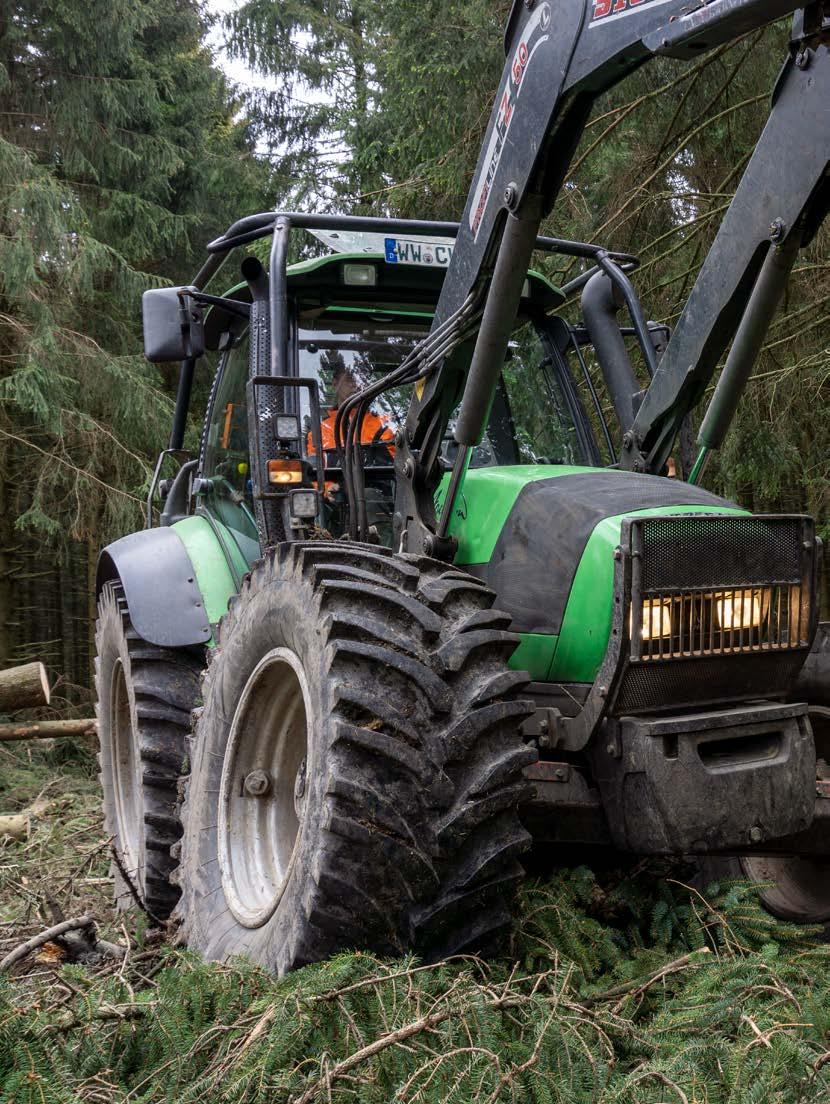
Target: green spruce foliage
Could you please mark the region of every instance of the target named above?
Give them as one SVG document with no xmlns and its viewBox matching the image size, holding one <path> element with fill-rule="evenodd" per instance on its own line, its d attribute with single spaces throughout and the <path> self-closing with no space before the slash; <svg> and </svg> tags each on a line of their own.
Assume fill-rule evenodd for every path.
<svg viewBox="0 0 830 1104">
<path fill-rule="evenodd" d="M 94 977 L 80 967 L 65 967 L 57 974 L 4 982 L 0 991 L 0 1097 L 8 1104 L 67 1104 L 71 1101 L 172 1102 L 363 1104 L 526 1101 L 538 1104 L 793 1103 L 825 1099 L 830 1089 L 830 952 L 801 930 L 773 922 L 758 906 L 756 892 L 743 885 L 713 887 L 709 895 L 649 871 L 600 885 L 586 869 L 527 887 L 510 957 L 488 963 L 464 956 L 434 965 L 348 953 L 278 980 L 240 961 L 223 966 L 202 964 L 181 951 L 132 948 L 132 961 Z"/>
<path fill-rule="evenodd" d="M 146 364 L 140 354 L 140 295 L 147 286 L 189 279 L 206 242 L 233 219 L 262 206 L 266 173 L 254 159 L 248 122 L 203 43 L 205 23 L 196 0 L 106 0 L 18 0 L 0 10 L 0 549 L 0 665 L 25 657 L 27 639 L 37 641 L 39 655 L 67 674 L 77 670 L 86 682 L 84 663 L 65 668 L 62 655 L 42 650 L 52 637 L 73 633 L 70 622 L 79 621 L 72 643 L 87 661 L 88 569 L 104 541 L 138 526 L 152 460 L 169 435 L 175 385 L 174 365 L 166 373 Z M 54 615 L 27 635 L 26 614 L 52 603 Z M 79 570 L 81 593 L 75 610 L 60 606 Z M 34 548 L 39 549 L 41 592 L 27 585 Z"/>
</svg>

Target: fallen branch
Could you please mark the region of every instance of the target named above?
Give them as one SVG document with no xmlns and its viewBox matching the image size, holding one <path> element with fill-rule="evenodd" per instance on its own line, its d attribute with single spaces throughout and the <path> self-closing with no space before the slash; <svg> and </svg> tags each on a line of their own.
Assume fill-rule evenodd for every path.
<svg viewBox="0 0 830 1104">
<path fill-rule="evenodd" d="M 579 1003 L 585 1007 L 590 1007 L 616 998 L 640 995 L 653 985 L 670 975 L 681 971 L 691 965 L 700 965 L 696 960 L 698 955 L 711 953 L 709 947 L 703 947 L 666 964 L 644 981 L 634 980 L 614 987 L 601 993 L 582 998 Z M 618 1011 L 621 1001 L 613 1010 Z"/>
<path fill-rule="evenodd" d="M 22 840 L 26 838 L 28 834 L 30 819 L 27 814 L 23 813 L 22 814 L 0 815 L 0 838 L 15 840 Z"/>
<path fill-rule="evenodd" d="M 84 718 L 75 720 L 44 721 L 21 724 L 8 723 L 0 724 L 0 742 L 14 741 L 18 740 L 93 735 L 96 730 L 96 718 Z"/>
<path fill-rule="evenodd" d="M 29 806 L 16 813 L 0 815 L 0 838 L 16 840 L 26 839 L 29 834 L 32 820 L 43 817 L 51 806 L 51 802 L 39 798 Z M 63 917 L 53 917 L 57 921 Z"/>
<path fill-rule="evenodd" d="M 114 863 L 132 898 L 136 906 L 155 924 L 160 927 L 165 927 L 165 922 L 158 917 L 147 907 L 122 859 L 114 840 L 110 840 L 109 849 Z"/>
<path fill-rule="evenodd" d="M 323 1077 L 317 1079 L 295 1100 L 294 1104 L 309 1104 L 323 1091 L 328 1091 L 335 1080 L 342 1078 L 357 1066 L 392 1046 L 400 1045 L 406 1040 L 425 1032 L 429 1032 L 446 1020 L 454 1016 L 462 1017 L 474 1009 L 485 1009 L 496 1011 L 520 1006 L 533 998 L 522 994 L 511 994 L 482 999 L 483 990 L 477 989 L 477 998 L 461 1005 L 443 1008 L 382 1035 L 326 1070 Z"/>
<path fill-rule="evenodd" d="M 86 915 L 81 917 L 63 921 L 49 928 L 16 947 L 0 961 L 0 972 L 10 969 L 14 964 L 28 956 L 34 950 L 68 932 L 93 926 L 94 922 L 90 916 Z"/>
</svg>

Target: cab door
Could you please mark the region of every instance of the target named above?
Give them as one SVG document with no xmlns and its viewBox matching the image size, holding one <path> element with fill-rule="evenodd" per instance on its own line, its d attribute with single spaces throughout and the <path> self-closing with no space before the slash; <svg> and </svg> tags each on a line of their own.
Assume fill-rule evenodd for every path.
<svg viewBox="0 0 830 1104">
<path fill-rule="evenodd" d="M 201 480 L 198 511 L 220 525 L 215 527 L 224 545 L 225 529 L 245 562 L 250 566 L 260 555 L 260 542 L 254 516 L 251 487 L 246 384 L 248 377 L 249 338 L 247 329 L 240 335 L 232 338 L 232 343 L 222 356 L 213 389 L 202 443 L 200 469 Z M 225 548 L 225 554 L 235 562 L 234 549 Z"/>
</svg>

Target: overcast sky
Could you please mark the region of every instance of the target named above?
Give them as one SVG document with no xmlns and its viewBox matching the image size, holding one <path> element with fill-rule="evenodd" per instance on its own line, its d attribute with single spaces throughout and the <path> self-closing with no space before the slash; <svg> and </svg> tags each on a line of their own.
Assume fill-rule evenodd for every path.
<svg viewBox="0 0 830 1104">
<path fill-rule="evenodd" d="M 234 83 L 242 85 L 252 85 L 256 80 L 255 76 L 244 63 L 236 59 L 230 59 L 222 48 L 224 32 L 222 27 L 218 24 L 209 37 L 209 42 L 214 52 L 217 62 Z M 205 8 L 213 16 L 221 16 L 238 8 L 243 0 L 205 0 Z"/>
</svg>

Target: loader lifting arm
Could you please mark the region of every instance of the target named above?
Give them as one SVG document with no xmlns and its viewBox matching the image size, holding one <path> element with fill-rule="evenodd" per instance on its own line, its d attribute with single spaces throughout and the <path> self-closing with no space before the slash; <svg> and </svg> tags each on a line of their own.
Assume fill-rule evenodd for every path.
<svg viewBox="0 0 830 1104">
<path fill-rule="evenodd" d="M 821 36 L 830 40 L 830 20 L 808 8 L 806 26 L 800 12 L 796 18 L 790 54 L 782 70 L 773 95 L 773 109 L 700 272 L 631 430 L 624 436 L 621 466 L 636 471 L 660 472 L 666 462 L 684 415 L 699 402 L 728 343 L 733 343 L 698 436 L 700 451 L 690 479 L 698 482 L 709 453 L 721 445 L 744 386 L 758 354 L 799 249 L 810 243 L 830 207 L 830 53 Z"/>
<path fill-rule="evenodd" d="M 547 0 L 515 0 L 505 35 L 507 59 L 429 339 L 424 343 L 423 366 L 396 453 L 395 543 L 401 550 L 452 559 L 455 546 L 446 529 L 471 450 L 482 435 L 541 221 L 552 208 L 596 97 L 655 55 L 689 59 L 797 9 L 792 0 L 573 0 L 555 6 Z M 764 214 L 754 219 L 749 260 L 731 295 L 727 294 L 713 334 L 707 342 L 691 315 L 671 343 L 680 350 L 682 329 L 687 344 L 702 346 L 696 357 L 667 351 L 655 379 L 654 395 L 642 404 L 624 464 L 639 470 L 660 470 L 685 411 L 699 398 L 729 337 L 763 260 L 763 241 L 769 242 L 769 218 Z M 432 499 L 441 474 L 439 459 L 442 437 L 460 402 L 453 432 L 459 447 L 439 520 Z M 781 157 L 782 190 L 793 171 L 814 181 L 830 144 L 816 141 L 809 168 L 796 169 L 808 131 L 800 130 L 799 156 Z M 813 194 L 801 184 L 800 201 L 783 204 L 784 236 L 804 218 Z M 819 34 L 822 16 L 811 8 L 795 21 L 805 39 Z M 600 267 L 613 276 L 621 275 L 613 259 L 598 258 Z M 790 102 L 789 83 L 786 74 L 778 100 Z M 636 302 L 632 318 L 638 331 L 645 327 Z M 827 97 L 814 95 L 814 112 L 826 107 Z M 766 237 L 759 246 L 756 230 L 765 217 Z"/>
</svg>

